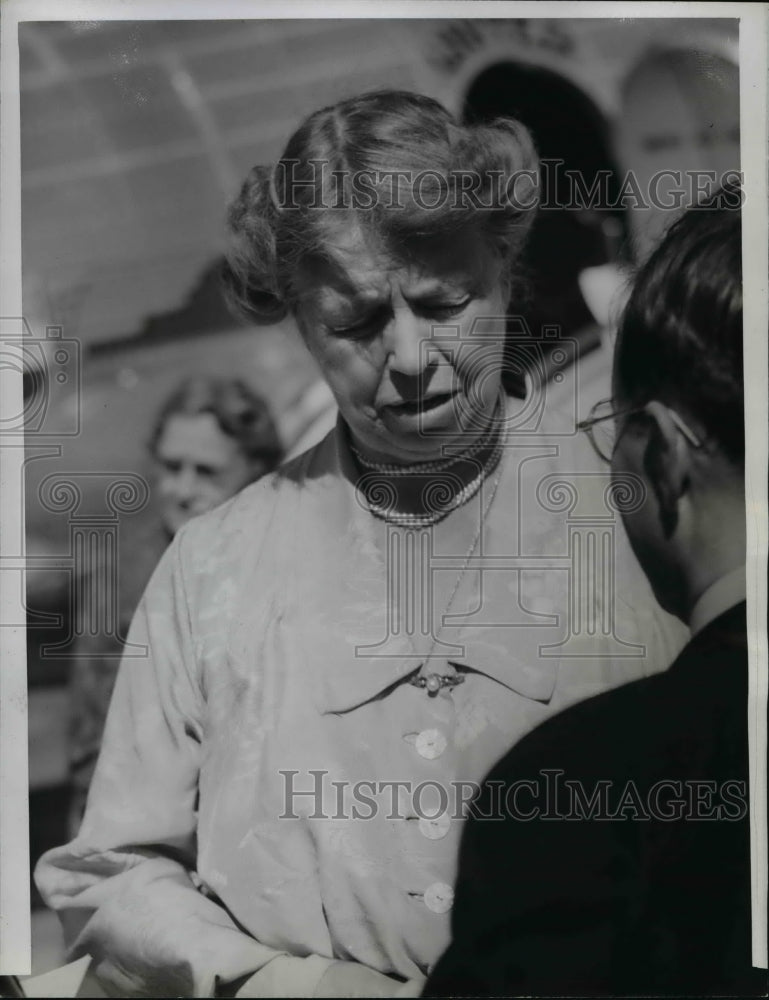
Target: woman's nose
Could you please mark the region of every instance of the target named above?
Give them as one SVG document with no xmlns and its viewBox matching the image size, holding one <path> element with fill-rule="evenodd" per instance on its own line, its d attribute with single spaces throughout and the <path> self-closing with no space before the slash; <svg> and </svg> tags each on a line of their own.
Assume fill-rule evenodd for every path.
<svg viewBox="0 0 769 1000">
<path fill-rule="evenodd" d="M 385 333 L 391 368 L 405 375 L 419 376 L 428 365 L 428 346 L 430 330 L 429 326 L 409 309 L 403 307 L 394 310 L 393 317 Z"/>
<path fill-rule="evenodd" d="M 196 489 L 196 478 L 194 470 L 188 467 L 184 467 L 177 472 L 173 479 L 172 489 L 177 499 L 184 501 L 190 499 L 194 496 Z"/>
</svg>

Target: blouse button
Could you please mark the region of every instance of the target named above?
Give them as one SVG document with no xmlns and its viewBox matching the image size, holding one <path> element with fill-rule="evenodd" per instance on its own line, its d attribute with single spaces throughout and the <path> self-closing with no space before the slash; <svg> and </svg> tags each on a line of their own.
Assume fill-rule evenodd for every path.
<svg viewBox="0 0 769 1000">
<path fill-rule="evenodd" d="M 418 754 L 426 759 L 430 760 L 435 759 L 441 756 L 447 747 L 447 742 L 445 736 L 438 729 L 427 729 L 419 733 L 416 738 L 415 744 Z"/>
<path fill-rule="evenodd" d="M 445 813 L 430 818 L 422 817 L 419 820 L 418 826 L 422 835 L 428 839 L 433 840 L 441 839 L 446 836 L 449 831 L 451 823 L 449 816 Z"/>
<path fill-rule="evenodd" d="M 454 893 L 452 887 L 445 883 L 439 882 L 435 882 L 428 887 L 424 894 L 424 901 L 429 910 L 437 914 L 442 914 L 447 912 L 452 908 Z"/>
</svg>

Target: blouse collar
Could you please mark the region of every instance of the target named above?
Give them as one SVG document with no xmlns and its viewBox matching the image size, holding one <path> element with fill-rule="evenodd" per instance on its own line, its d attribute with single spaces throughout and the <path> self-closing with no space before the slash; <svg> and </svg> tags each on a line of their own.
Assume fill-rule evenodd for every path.
<svg viewBox="0 0 769 1000">
<path fill-rule="evenodd" d="M 402 682 L 421 665 L 433 638 L 403 633 L 382 639 L 380 634 L 385 618 L 374 596 L 380 593 L 385 566 L 373 537 L 374 526 L 379 524 L 365 508 L 354 486 L 358 471 L 349 448 L 346 427 L 340 416 L 333 435 L 334 444 L 331 475 L 325 480 L 334 495 L 329 506 L 329 518 L 326 522 L 327 544 L 343 545 L 346 553 L 344 564 L 351 577 L 340 584 L 351 583 L 360 605 L 359 617 L 351 624 L 351 632 L 363 640 L 327 668 L 316 673 L 317 706 L 324 713 L 343 713 L 385 694 L 390 688 Z M 440 636 L 432 651 L 437 673 L 448 662 L 489 677 L 511 692 L 542 703 L 551 700 L 556 684 L 558 669 L 557 659 L 540 659 L 533 664 L 520 660 L 500 641 L 499 628 L 448 628 Z M 509 515 L 503 502 L 491 510 L 483 532 L 503 530 L 503 519 Z M 365 609 L 367 599 L 372 607 L 368 616 Z M 510 600 L 506 590 L 499 599 Z M 499 492 L 504 493 L 504 475 Z"/>
</svg>

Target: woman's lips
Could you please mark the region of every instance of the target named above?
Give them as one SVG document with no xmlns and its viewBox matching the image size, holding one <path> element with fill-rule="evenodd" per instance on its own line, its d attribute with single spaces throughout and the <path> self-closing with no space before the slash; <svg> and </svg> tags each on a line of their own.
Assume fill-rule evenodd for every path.
<svg viewBox="0 0 769 1000">
<path fill-rule="evenodd" d="M 410 401 L 405 401 L 391 404 L 387 404 L 386 409 L 399 413 L 411 414 L 424 413 L 428 412 L 444 404 L 452 399 L 455 394 L 448 392 L 443 393 L 437 393 L 424 397 Z"/>
<path fill-rule="evenodd" d="M 431 427 L 445 422 L 447 417 L 453 414 L 456 392 L 433 393 L 419 399 L 385 405 L 381 409 L 381 414 L 385 423 L 392 423 L 398 427 L 410 430 Z"/>
</svg>

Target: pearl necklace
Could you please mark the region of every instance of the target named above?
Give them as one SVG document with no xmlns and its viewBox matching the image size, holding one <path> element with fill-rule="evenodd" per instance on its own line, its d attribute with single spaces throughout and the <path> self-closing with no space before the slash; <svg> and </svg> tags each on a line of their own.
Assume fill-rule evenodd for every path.
<svg viewBox="0 0 769 1000">
<path fill-rule="evenodd" d="M 445 473 L 460 462 L 470 460 L 476 455 L 489 447 L 489 437 L 484 435 L 459 454 L 446 459 L 405 465 L 396 465 L 374 462 L 367 458 L 350 442 L 350 447 L 359 462 L 369 472 L 358 482 L 358 489 L 365 499 L 367 509 L 376 517 L 396 526 L 415 529 L 428 528 L 438 523 L 455 510 L 469 502 L 479 491 L 483 483 L 498 465 L 503 451 L 504 436 L 501 428 L 495 426 L 495 419 L 502 407 L 498 405 L 490 425 L 494 430 L 496 440 L 486 461 L 475 477 L 456 492 L 448 502 L 423 513 L 402 512 L 394 509 L 395 496 L 387 503 L 378 503 L 366 495 L 366 487 L 383 491 L 385 486 L 378 477 L 397 478 L 419 475 Z"/>
<path fill-rule="evenodd" d="M 499 464 L 503 449 L 501 438 L 499 439 L 485 464 L 474 478 L 453 495 L 450 501 L 422 514 L 394 510 L 392 504 L 379 504 L 367 497 L 366 502 L 369 511 L 376 517 L 396 526 L 418 529 L 430 527 L 438 523 L 455 510 L 469 502 L 479 491 L 483 483 Z M 376 485 L 376 481 L 373 477 L 367 482 L 368 477 L 363 477 L 359 486 Z"/>
</svg>

